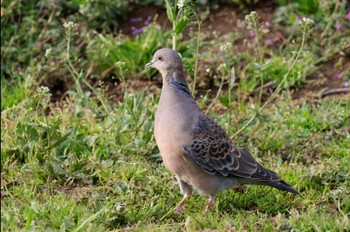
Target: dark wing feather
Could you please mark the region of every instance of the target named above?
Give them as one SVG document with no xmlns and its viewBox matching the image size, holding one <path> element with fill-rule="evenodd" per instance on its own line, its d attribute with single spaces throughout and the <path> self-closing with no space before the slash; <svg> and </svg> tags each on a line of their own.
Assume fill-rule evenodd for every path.
<svg viewBox="0 0 350 232">
<path fill-rule="evenodd" d="M 247 150 L 238 148 L 233 144 L 225 132 L 213 121 L 204 115 L 201 115 L 192 133 L 192 139 L 190 143 L 184 146 L 184 148 L 188 155 L 206 172 L 212 174 L 220 174 L 225 177 L 232 176 L 247 179 L 256 179 L 264 181 L 276 180 L 280 180 L 275 173 L 265 169 L 259 164 L 255 160 Z"/>
</svg>

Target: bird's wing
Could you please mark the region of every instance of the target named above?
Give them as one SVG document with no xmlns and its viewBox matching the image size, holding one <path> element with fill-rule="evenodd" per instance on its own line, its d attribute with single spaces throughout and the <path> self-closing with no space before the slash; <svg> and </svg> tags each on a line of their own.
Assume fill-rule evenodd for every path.
<svg viewBox="0 0 350 232">
<path fill-rule="evenodd" d="M 263 181 L 279 180 L 278 176 L 273 172 L 265 169 L 260 165 L 257 162 L 247 150 L 238 148 L 233 144 L 226 133 L 213 121 L 204 115 L 201 115 L 198 120 L 192 132 L 192 139 L 190 143 L 185 145 L 184 148 L 187 153 L 194 161 L 198 165 L 206 172 L 212 174 L 220 174 L 225 177 L 232 176 L 247 179 L 257 179 Z"/>
</svg>

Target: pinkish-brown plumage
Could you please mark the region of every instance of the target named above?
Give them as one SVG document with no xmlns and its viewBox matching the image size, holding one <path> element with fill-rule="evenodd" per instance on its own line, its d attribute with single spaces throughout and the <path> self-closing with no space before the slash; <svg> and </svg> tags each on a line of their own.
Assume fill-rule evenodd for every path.
<svg viewBox="0 0 350 232">
<path fill-rule="evenodd" d="M 151 62 L 146 65 L 146 67 L 153 67 L 159 70 L 162 75 L 163 81 L 162 93 L 155 117 L 155 124 L 154 128 L 155 138 L 163 160 L 166 167 L 175 174 L 184 198 L 177 207 L 177 211 L 182 211 L 184 205 L 194 189 L 198 190 L 201 194 L 208 195 L 209 199 L 205 211 L 209 210 L 214 200 L 216 194 L 225 190 L 234 188 L 237 184 L 253 184 L 268 185 L 284 191 L 299 194 L 296 190 L 278 177 L 277 174 L 262 167 L 252 156 L 246 149 L 237 148 L 228 137 L 224 130 L 202 112 L 193 98 L 188 88 L 184 72 L 181 58 L 177 52 L 168 48 L 163 48 L 156 52 Z"/>
</svg>

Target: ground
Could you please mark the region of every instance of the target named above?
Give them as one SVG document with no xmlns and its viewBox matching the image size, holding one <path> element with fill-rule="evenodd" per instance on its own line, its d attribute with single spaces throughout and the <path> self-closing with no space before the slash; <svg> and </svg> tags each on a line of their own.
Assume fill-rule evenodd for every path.
<svg viewBox="0 0 350 232">
<path fill-rule="evenodd" d="M 172 47 L 170 22 L 163 6 L 152 4 L 136 5 L 127 1 L 115 0 L 115 5 L 106 7 L 105 1 L 83 1 L 79 3 L 58 1 L 47 4 L 43 1 L 31 2 L 14 1 L 2 4 L 1 134 L 1 231 L 33 230 L 92 231 L 344 231 L 350 230 L 349 169 L 350 88 L 346 86 L 350 80 L 349 31 L 350 13 L 344 1 L 321 1 L 318 12 L 309 11 L 315 1 L 297 1 L 310 12 L 299 10 L 297 4 L 280 4 L 284 1 L 236 1 L 236 5 L 213 1 L 195 8 L 202 20 L 199 51 L 196 50 L 198 27 L 192 14 L 191 23 L 177 38 L 177 49 L 182 54 L 190 88 L 194 85 L 196 57 L 199 57 L 197 79 L 194 95 L 201 108 L 227 132 L 237 146 L 247 148 L 263 166 L 274 171 L 301 193 L 301 197 L 279 191 L 265 186 L 248 186 L 218 194 L 215 205 L 209 213 L 202 214 L 207 198 L 196 193 L 189 201 L 183 214 L 175 214 L 171 211 L 182 198 L 174 176 L 163 165 L 153 134 L 154 115 L 161 91 L 162 81 L 158 71 L 143 68 L 156 50 L 164 46 Z M 255 31 L 247 28 L 245 17 L 255 10 L 259 16 L 259 42 L 263 56 L 259 57 Z M 291 65 L 304 34 L 306 39 L 300 56 L 282 87 L 278 87 Z M 297 28 L 305 16 L 315 19 L 314 27 L 303 34 Z M 67 27 L 61 25 L 70 21 L 76 22 L 77 26 Z M 228 50 L 221 49 L 228 41 L 233 45 Z M 229 71 L 218 68 L 226 63 Z M 276 90 L 280 90 L 274 98 L 270 98 Z M 225 59 L 223 50 L 229 55 Z M 234 86 L 228 84 L 234 79 Z"/>
</svg>

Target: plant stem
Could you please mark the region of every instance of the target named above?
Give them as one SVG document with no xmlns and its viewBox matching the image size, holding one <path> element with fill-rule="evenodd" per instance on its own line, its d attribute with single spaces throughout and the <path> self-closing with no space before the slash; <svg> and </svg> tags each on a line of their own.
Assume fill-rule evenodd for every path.
<svg viewBox="0 0 350 232">
<path fill-rule="evenodd" d="M 70 49 L 71 33 L 71 29 L 70 27 L 67 31 L 67 41 L 66 58 L 68 68 L 72 75 L 75 81 L 76 86 L 78 94 L 82 97 L 84 96 L 83 91 L 80 85 L 79 77 L 79 73 L 77 73 L 70 59 Z"/>
<path fill-rule="evenodd" d="M 70 56 L 71 35 L 71 28 L 68 28 L 67 30 L 67 34 L 66 38 L 67 40 L 66 59 L 68 69 L 72 75 L 74 79 L 76 86 L 77 91 L 80 97 L 83 98 L 84 98 L 84 93 L 81 87 L 80 81 L 82 81 L 92 92 L 96 93 L 96 96 L 99 96 L 99 93 L 97 93 L 96 89 L 87 81 L 83 78 L 81 78 L 83 74 L 79 74 L 76 70 L 74 66 L 71 61 Z M 105 111 L 108 115 L 110 115 L 110 111 L 108 109 L 107 105 L 102 98 L 98 97 L 98 98 L 102 105 Z M 125 87 L 125 85 L 124 76 L 123 77 L 123 81 Z"/>
<path fill-rule="evenodd" d="M 231 92 L 233 88 L 235 79 L 235 71 L 234 66 L 232 66 L 231 71 L 229 78 L 230 78 L 228 92 L 228 110 L 229 116 L 227 124 L 227 130 L 228 134 L 231 127 L 232 113 L 231 105 L 231 101 L 232 95 L 231 97 Z"/>
<path fill-rule="evenodd" d="M 304 25 L 302 39 L 300 47 L 297 54 L 294 59 L 291 66 L 290 67 L 282 80 L 275 90 L 269 98 L 263 105 L 254 115 L 250 120 L 245 123 L 243 127 L 238 130 L 231 138 L 232 139 L 236 137 L 238 135 L 252 123 L 253 121 L 260 113 L 275 97 L 280 91 L 281 90 L 283 85 L 287 79 L 291 71 L 295 65 L 303 49 L 305 41 L 306 34 L 307 30 L 306 29 L 306 25 Z"/>
<path fill-rule="evenodd" d="M 228 110 L 228 112 L 229 116 L 227 124 L 227 132 L 229 133 L 231 122 L 231 113 L 232 115 L 231 106 L 231 89 L 229 89 L 228 94 L 228 107 L 229 105 Z"/>
<path fill-rule="evenodd" d="M 176 25 L 174 21 L 173 26 L 173 30 L 172 35 L 173 33 L 172 42 L 172 46 L 173 44 L 172 49 L 175 50 L 176 50 L 176 35 L 175 31 Z"/>
<path fill-rule="evenodd" d="M 173 50 L 176 50 L 176 34 L 175 32 L 177 24 L 178 16 L 176 13 L 177 7 L 177 0 L 174 1 L 173 10 Z"/>
<path fill-rule="evenodd" d="M 194 97 L 195 91 L 196 83 L 198 71 L 199 54 L 200 42 L 201 25 L 202 22 L 198 19 L 197 23 L 198 25 L 197 40 L 196 49 L 195 64 L 194 75 L 194 79 L 192 89 L 192 94 Z"/>
<path fill-rule="evenodd" d="M 258 105 L 259 107 L 262 99 L 263 86 L 265 77 L 264 63 L 264 59 L 262 50 L 260 46 L 259 37 L 259 32 L 257 22 L 256 23 L 257 19 L 258 18 L 254 18 L 253 22 L 254 28 L 254 29 L 256 33 L 255 41 L 257 45 L 259 56 L 259 61 L 262 68 L 262 70 L 261 68 L 262 73 L 260 77 L 260 89 L 259 96 Z"/>
<path fill-rule="evenodd" d="M 219 88 L 215 97 L 212 101 L 208 108 L 207 109 L 205 113 L 206 114 L 208 113 L 211 108 L 218 98 L 220 94 L 224 83 L 225 78 L 224 74 L 221 79 L 221 82 Z"/>
</svg>

